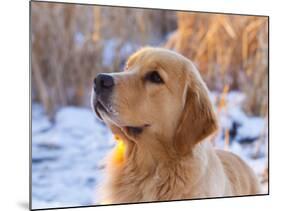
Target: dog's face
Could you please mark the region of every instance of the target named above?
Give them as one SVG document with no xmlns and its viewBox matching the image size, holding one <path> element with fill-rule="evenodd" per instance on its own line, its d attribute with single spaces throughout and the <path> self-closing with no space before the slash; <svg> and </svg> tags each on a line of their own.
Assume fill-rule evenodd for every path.
<svg viewBox="0 0 281 211">
<path fill-rule="evenodd" d="M 160 144 L 173 144 L 172 139 L 182 139 L 178 136 L 183 135 L 180 128 L 184 124 L 190 124 L 183 130 L 189 130 L 189 133 L 197 133 L 195 128 L 192 132 L 192 128 L 199 126 L 194 115 L 196 114 L 202 124 L 200 127 L 209 127 L 208 123 L 215 124 L 215 119 L 210 122 L 209 117 L 214 118 L 212 110 L 207 94 L 206 88 L 197 71 L 190 61 L 186 59 L 182 56 L 171 51 L 158 48 L 144 48 L 134 54 L 128 59 L 125 71 L 120 73 L 100 74 L 95 78 L 92 102 L 95 112 L 113 131 L 113 133 L 122 133 L 120 135 L 131 141 L 153 146 L 152 140 L 157 138 Z M 200 139 L 210 133 L 207 128 L 199 132 L 204 136 L 196 135 L 196 139 Z M 207 109 L 206 116 L 207 120 L 203 119 L 197 112 L 202 109 Z M 198 100 L 198 104 L 193 102 Z M 205 111 L 201 111 L 204 115 Z"/>
</svg>

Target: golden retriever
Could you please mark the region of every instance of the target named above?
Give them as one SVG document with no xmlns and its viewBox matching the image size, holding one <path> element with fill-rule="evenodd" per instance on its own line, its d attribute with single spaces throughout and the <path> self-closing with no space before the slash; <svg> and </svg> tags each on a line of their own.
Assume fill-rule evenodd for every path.
<svg viewBox="0 0 281 211">
<path fill-rule="evenodd" d="M 208 95 L 208 90 L 198 71 L 191 61 L 179 54 L 172 51 L 160 48 L 145 47 L 133 54 L 128 60 L 124 72 L 105 74 L 99 74 L 94 81 L 92 105 L 98 117 L 103 120 L 116 136 L 122 140 L 122 146 L 123 150 L 115 149 L 107 161 L 106 170 L 106 180 L 102 189 L 103 195 L 101 200 L 105 203 L 126 203 L 171 200 L 228 196 L 251 195 L 259 193 L 259 185 L 252 169 L 237 156 L 232 153 L 220 150 L 215 150 L 206 138 L 216 131 L 218 126 L 216 117 Z"/>
</svg>

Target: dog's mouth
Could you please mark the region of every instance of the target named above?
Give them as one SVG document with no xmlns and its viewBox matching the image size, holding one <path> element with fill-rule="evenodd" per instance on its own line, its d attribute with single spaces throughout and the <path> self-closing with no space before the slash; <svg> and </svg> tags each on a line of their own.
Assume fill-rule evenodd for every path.
<svg viewBox="0 0 281 211">
<path fill-rule="evenodd" d="M 126 134 L 131 137 L 135 138 L 142 134 L 145 129 L 151 125 L 149 124 L 137 124 L 135 125 L 127 124 L 123 122 L 117 117 L 119 113 L 117 112 L 112 104 L 106 102 L 99 97 L 98 97 L 94 95 L 92 97 L 92 107 L 99 119 L 105 121 L 106 119 L 110 119 L 111 123 L 118 127 Z"/>
<path fill-rule="evenodd" d="M 127 125 L 125 124 L 120 125 L 114 121 L 117 127 L 118 127 L 124 131 L 124 132 L 130 136 L 135 137 L 136 137 L 143 133 L 144 129 L 145 129 L 151 125 L 149 124 L 141 124 L 138 126 Z M 110 114 L 114 114 L 118 113 L 114 110 L 113 110 L 112 106 L 108 106 L 101 101 L 97 101 L 95 104 L 95 111 L 99 118 L 102 119 L 102 113 L 107 115 L 110 116 Z"/>
<path fill-rule="evenodd" d="M 113 107 L 110 103 L 106 103 L 100 99 L 95 99 L 93 105 L 94 103 L 94 108 L 95 112 L 100 119 L 104 119 L 102 118 L 102 114 L 111 115 L 117 115 L 118 113 Z"/>
<path fill-rule="evenodd" d="M 108 111 L 107 107 L 100 101 L 98 99 L 95 103 L 94 107 L 95 109 L 95 111 L 99 118 L 101 118 L 101 116 L 100 112 L 108 112 Z"/>
</svg>

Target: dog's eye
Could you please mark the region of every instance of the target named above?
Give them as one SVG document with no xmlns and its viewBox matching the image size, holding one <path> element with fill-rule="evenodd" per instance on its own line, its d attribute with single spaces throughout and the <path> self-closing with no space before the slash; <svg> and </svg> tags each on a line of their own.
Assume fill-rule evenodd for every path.
<svg viewBox="0 0 281 211">
<path fill-rule="evenodd" d="M 153 71 L 151 72 L 146 75 L 146 79 L 150 81 L 151 82 L 159 84 L 164 83 L 163 79 L 161 77 L 157 71 Z"/>
</svg>

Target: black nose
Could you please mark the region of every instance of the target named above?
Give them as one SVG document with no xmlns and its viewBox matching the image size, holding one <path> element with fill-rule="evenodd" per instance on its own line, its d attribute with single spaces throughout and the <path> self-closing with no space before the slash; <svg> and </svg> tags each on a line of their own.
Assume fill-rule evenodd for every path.
<svg viewBox="0 0 281 211">
<path fill-rule="evenodd" d="M 94 89 L 96 93 L 99 93 L 103 91 L 108 91 L 112 89 L 114 85 L 114 81 L 112 76 L 104 74 L 98 74 L 96 78 L 94 80 Z"/>
</svg>

